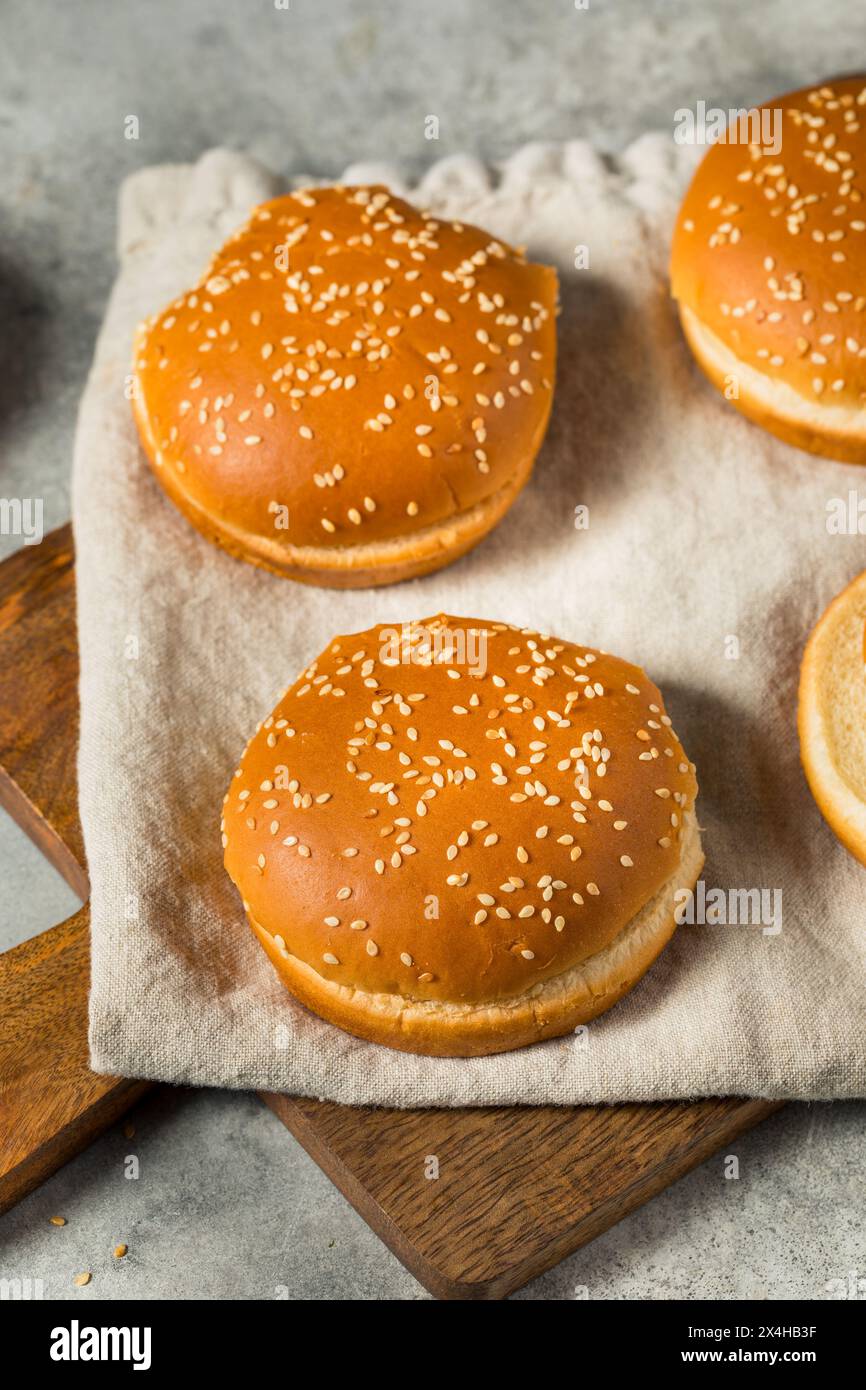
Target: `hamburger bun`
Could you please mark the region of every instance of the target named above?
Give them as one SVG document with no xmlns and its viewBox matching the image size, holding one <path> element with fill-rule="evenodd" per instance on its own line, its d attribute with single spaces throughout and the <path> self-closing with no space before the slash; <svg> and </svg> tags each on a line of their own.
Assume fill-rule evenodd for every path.
<svg viewBox="0 0 866 1390">
<path fill-rule="evenodd" d="M 502 623 L 441 615 L 395 629 L 382 626 L 334 640 L 292 685 L 249 742 L 224 800 L 222 833 L 226 868 L 240 894 L 250 924 L 288 990 L 315 1013 L 362 1038 L 416 1054 L 467 1056 L 507 1051 L 568 1032 L 614 1005 L 645 973 L 674 931 L 675 891 L 695 885 L 703 860 L 694 809 L 697 782 L 654 685 L 639 668 L 606 654 Z"/>
<path fill-rule="evenodd" d="M 837 837 L 860 862 L 866 864 L 866 571 L 834 599 L 812 632 L 802 660 L 799 694 L 798 723 L 802 763 L 815 801 Z"/>
<path fill-rule="evenodd" d="M 470 549 L 499 521 L 528 479 L 549 419 L 555 369 L 556 274 L 476 227 L 434 218 L 380 188 L 327 187 L 303 190 L 264 203 L 214 257 L 197 286 L 140 326 L 135 342 L 133 406 L 143 447 L 164 490 L 198 530 L 233 555 L 295 580 L 342 588 L 382 585 L 434 571 Z"/>
<path fill-rule="evenodd" d="M 859 75 L 796 91 L 757 108 L 780 120 L 781 146 L 777 154 L 757 143 L 715 143 L 704 156 L 679 211 L 672 245 L 671 286 L 691 351 L 708 378 L 743 414 L 784 440 L 810 452 L 853 463 L 866 464 L 866 78 Z"/>
</svg>

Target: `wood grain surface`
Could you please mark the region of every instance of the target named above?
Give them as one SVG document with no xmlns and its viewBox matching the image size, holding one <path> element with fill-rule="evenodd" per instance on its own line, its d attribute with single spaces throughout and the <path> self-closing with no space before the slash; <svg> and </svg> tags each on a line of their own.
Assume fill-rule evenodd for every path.
<svg viewBox="0 0 866 1390">
<path fill-rule="evenodd" d="M 78 738 L 78 657 L 75 613 L 73 544 L 69 525 L 49 534 L 39 546 L 25 546 L 0 565 L 0 803 L 22 827 L 83 901 L 89 894 L 77 800 L 76 762 Z"/>
<path fill-rule="evenodd" d="M 737 1098 L 650 1105 L 399 1110 L 358 1108 L 287 1096 L 263 1095 L 263 1099 L 397 1256 L 438 1299 L 500 1299 L 590 1240 L 778 1107 L 781 1103 Z M 89 1142 L 149 1087 L 147 1083 L 95 1076 L 87 1062 L 88 914 L 85 908 L 67 922 L 0 956 L 0 1211 L 13 1203 Z M 77 806 L 75 772 L 78 714 L 73 551 L 68 526 L 0 564 L 0 800 L 83 898 L 88 892 Z"/>
<path fill-rule="evenodd" d="M 88 1068 L 87 1003 L 89 984 L 89 915 L 84 908 L 68 921 L 0 955 L 0 1212 L 19 1200 L 86 1145 L 149 1088 L 149 1083 L 99 1076 Z M 78 676 L 72 532 L 68 526 L 47 536 L 39 546 L 26 546 L 0 566 L 0 801 L 83 900 L 89 893 L 77 804 Z"/>
<path fill-rule="evenodd" d="M 64 923 L 0 955 L 0 1212 L 15 1203 L 88 1144 L 150 1087 L 148 1083 L 97 1075 L 89 1069 L 87 1041 L 87 1000 L 89 980 L 89 912 L 85 908 Z"/>
<path fill-rule="evenodd" d="M 337 1104 L 267 1094 L 263 1098 L 380 1237 L 428 1290 L 441 1299 L 501 1299 L 593 1239 L 738 1135 L 780 1107 L 783 1102 L 719 1099 L 696 1102 L 598 1107 L 508 1107 L 442 1110 L 351 1109 Z"/>
</svg>

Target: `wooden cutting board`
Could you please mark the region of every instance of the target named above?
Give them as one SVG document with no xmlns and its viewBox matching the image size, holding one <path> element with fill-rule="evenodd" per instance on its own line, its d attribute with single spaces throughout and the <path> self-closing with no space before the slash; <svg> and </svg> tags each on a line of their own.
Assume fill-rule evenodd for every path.
<svg viewBox="0 0 866 1390">
<path fill-rule="evenodd" d="M 408 1269 L 438 1298 L 500 1299 L 577 1249 L 780 1106 L 780 1102 L 733 1098 L 647 1105 L 404 1110 L 361 1108 L 268 1094 L 263 1099 Z M 149 1087 L 149 1083 L 97 1076 L 88 1068 L 86 1044 L 89 922 L 86 906 L 70 920 L 0 956 L 0 1212 L 15 1203 L 104 1130 Z M 0 801 L 82 898 L 88 895 L 75 777 L 78 707 L 73 545 L 69 526 L 0 564 Z"/>
</svg>

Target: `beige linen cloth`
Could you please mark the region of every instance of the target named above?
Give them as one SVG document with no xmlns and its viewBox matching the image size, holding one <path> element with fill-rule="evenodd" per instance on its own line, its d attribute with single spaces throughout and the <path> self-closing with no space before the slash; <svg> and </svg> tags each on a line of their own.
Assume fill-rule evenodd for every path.
<svg viewBox="0 0 866 1390">
<path fill-rule="evenodd" d="M 200 538 L 161 493 L 138 446 L 126 393 L 133 327 L 196 279 L 212 250 L 277 184 L 251 160 L 222 150 L 196 164 L 148 169 L 127 180 L 120 203 L 119 271 L 81 410 L 73 471 L 81 673 L 80 807 L 92 884 L 91 1052 L 96 1070 L 173 1082 L 257 1088 L 390 1106 L 639 1101 L 724 1094 L 828 1099 L 866 1095 L 863 997 L 866 873 L 837 843 L 814 806 L 800 770 L 795 722 L 797 669 L 807 631 L 834 593 L 866 564 L 864 539 L 827 533 L 827 503 L 857 487 L 864 474 L 794 451 L 744 421 L 708 387 L 688 356 L 666 288 L 667 246 L 674 210 L 695 156 L 652 134 L 610 162 L 582 143 L 526 147 L 494 176 L 466 156 L 438 163 L 409 195 L 441 214 L 478 222 L 559 267 L 562 278 L 558 385 L 550 431 L 531 483 L 495 533 L 463 561 L 431 577 L 383 590 L 342 593 L 296 585 L 234 561 Z M 755 924 L 684 925 L 635 991 L 583 1033 L 504 1055 L 471 1060 L 416 1057 L 361 1042 L 304 1011 L 286 994 L 244 921 L 239 901 L 222 868 L 218 823 L 222 796 L 249 733 L 303 666 L 334 634 L 442 611 L 526 625 L 610 650 L 643 665 L 664 691 L 675 726 L 698 769 L 708 888 L 767 890 L 780 931 Z M 385 181 L 404 192 L 393 172 L 365 166 L 347 171 L 347 182 Z M 588 507 L 589 528 L 574 527 L 579 506 Z"/>
</svg>

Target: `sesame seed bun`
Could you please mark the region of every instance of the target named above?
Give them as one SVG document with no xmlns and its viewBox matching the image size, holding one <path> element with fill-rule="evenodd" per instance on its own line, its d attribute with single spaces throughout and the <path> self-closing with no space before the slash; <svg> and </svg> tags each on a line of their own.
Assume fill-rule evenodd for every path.
<svg viewBox="0 0 866 1390">
<path fill-rule="evenodd" d="M 141 326 L 136 337 L 133 406 L 144 449 L 164 490 L 199 531 L 234 555 L 295 580 L 343 588 L 379 585 L 431 572 L 466 552 L 499 521 L 529 477 L 549 417 L 555 369 L 556 274 L 476 227 L 434 219 L 380 188 L 330 187 L 295 192 L 262 205 L 214 257 L 198 285 Z"/>
<path fill-rule="evenodd" d="M 866 864 L 866 571 L 835 598 L 817 624 L 806 647 L 801 668 L 798 716 L 801 756 L 810 789 L 824 817 L 840 841 L 862 863 Z"/>
<path fill-rule="evenodd" d="M 289 991 L 315 1012 L 355 1035 L 402 1050 L 435 1055 L 482 1055 L 516 1048 L 567 1032 L 609 1008 L 639 980 L 674 931 L 674 891 L 695 885 L 703 860 L 694 810 L 697 782 L 654 685 L 640 669 L 607 654 L 499 623 L 441 615 L 395 629 L 380 626 L 333 642 L 288 691 L 252 737 L 224 800 L 222 827 L 226 868 L 241 895 L 250 924 Z"/>
<path fill-rule="evenodd" d="M 791 93 L 763 105 L 767 123 L 777 114 L 782 146 L 776 154 L 756 143 L 714 143 L 701 162 L 681 207 L 675 228 L 671 261 L 671 284 L 689 345 L 706 375 L 744 415 L 801 449 L 843 461 L 866 464 L 866 78 L 857 75 Z"/>
</svg>

